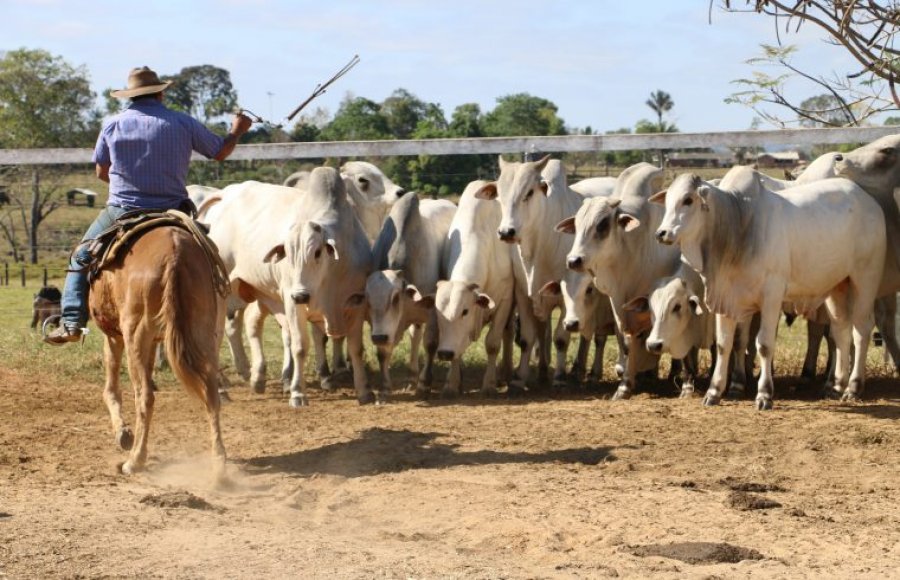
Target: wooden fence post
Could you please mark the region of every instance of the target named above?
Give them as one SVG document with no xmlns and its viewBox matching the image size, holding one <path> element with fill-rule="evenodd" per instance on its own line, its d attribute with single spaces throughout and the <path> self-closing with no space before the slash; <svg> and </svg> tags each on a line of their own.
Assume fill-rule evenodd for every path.
<svg viewBox="0 0 900 580">
<path fill-rule="evenodd" d="M 43 285 L 45 288 L 48 284 L 48 270 L 46 266 L 44 266 L 43 269 Z"/>
<path fill-rule="evenodd" d="M 26 271 L 24 263 L 21 268 L 21 286 L 24 288 L 26 285 Z"/>
</svg>

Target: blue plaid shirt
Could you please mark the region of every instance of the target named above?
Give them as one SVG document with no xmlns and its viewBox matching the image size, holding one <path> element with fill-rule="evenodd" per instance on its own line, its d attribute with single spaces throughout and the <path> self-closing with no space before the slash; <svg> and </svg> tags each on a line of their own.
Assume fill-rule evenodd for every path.
<svg viewBox="0 0 900 580">
<path fill-rule="evenodd" d="M 168 109 L 159 101 L 152 99 L 141 99 L 133 103 L 124 111 L 111 118 L 101 130 L 93 155 L 93 163 L 110 166 L 109 205 L 127 208 L 148 208 L 169 209 L 177 207 L 187 196 L 186 183 L 192 150 L 212 159 L 221 149 L 225 141 L 191 116 Z"/>
</svg>

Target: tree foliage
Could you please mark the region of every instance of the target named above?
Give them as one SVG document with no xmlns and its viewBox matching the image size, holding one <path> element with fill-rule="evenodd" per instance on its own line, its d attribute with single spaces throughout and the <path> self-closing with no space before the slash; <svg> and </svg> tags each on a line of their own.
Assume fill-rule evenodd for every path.
<svg viewBox="0 0 900 580">
<path fill-rule="evenodd" d="M 846 124 L 859 125 L 865 120 L 882 112 L 900 108 L 900 98 L 896 89 L 900 74 L 900 53 L 894 47 L 894 40 L 900 27 L 900 15 L 896 2 L 854 1 L 821 2 L 814 0 L 795 1 L 771 0 L 723 0 L 722 9 L 732 12 L 754 12 L 769 16 L 773 22 L 778 45 L 763 44 L 763 56 L 747 61 L 754 66 L 772 66 L 781 72 L 773 75 L 757 72 L 752 77 L 735 81 L 744 88 L 725 101 L 736 102 L 753 107 L 765 120 L 781 126 L 798 121 L 829 125 L 836 119 L 818 115 L 815 109 L 804 108 L 786 95 L 785 86 L 788 80 L 804 81 L 815 88 L 808 92 L 825 93 L 833 97 L 841 110 L 838 121 L 849 120 Z M 782 42 L 782 36 L 805 28 L 812 27 L 823 33 L 826 42 L 843 48 L 859 64 L 858 69 L 828 76 L 802 71 L 790 61 L 796 47 Z M 771 103 L 795 112 L 796 121 L 783 119 L 780 115 L 761 109 L 762 103 Z"/>
<path fill-rule="evenodd" d="M 91 90 L 89 78 L 85 67 L 74 67 L 62 58 L 43 50 L 23 49 L 6 52 L 0 59 L 0 146 L 8 148 L 63 147 L 75 147 L 92 145 L 99 127 L 99 115 L 93 107 L 95 95 Z"/>
<path fill-rule="evenodd" d="M 673 131 L 667 131 L 662 117 L 674 107 L 674 102 L 668 92 L 658 90 L 651 93 L 650 97 L 645 103 L 657 116 L 658 121 L 657 126 L 659 130 L 656 132 L 675 132 Z"/>
<path fill-rule="evenodd" d="M 200 65 L 182 68 L 180 72 L 171 76 L 163 76 L 161 80 L 174 82 L 166 91 L 166 102 L 169 107 L 189 114 L 208 124 L 218 117 L 233 112 L 237 107 L 237 94 L 232 84 L 229 71 L 212 65 Z"/>
<path fill-rule="evenodd" d="M 562 135 L 566 134 L 564 121 L 558 116 L 558 109 L 556 105 L 548 100 L 525 93 L 519 93 L 498 98 L 496 107 L 484 116 L 483 127 L 486 136 L 526 136 L 533 135 L 537 136 Z"/>
</svg>

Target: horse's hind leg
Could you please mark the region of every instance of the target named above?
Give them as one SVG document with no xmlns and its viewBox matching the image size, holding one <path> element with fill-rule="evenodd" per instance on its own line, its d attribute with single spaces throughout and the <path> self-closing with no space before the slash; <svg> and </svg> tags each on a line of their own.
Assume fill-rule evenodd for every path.
<svg viewBox="0 0 900 580">
<path fill-rule="evenodd" d="M 134 440 L 133 433 L 123 420 L 121 410 L 121 393 L 119 381 L 120 370 L 124 344 L 122 337 L 106 336 L 104 343 L 104 354 L 106 375 L 103 396 L 111 418 L 113 430 L 117 444 L 124 450 L 131 450 Z"/>
<path fill-rule="evenodd" d="M 143 325 L 139 325 L 125 340 L 127 353 L 129 373 L 134 391 L 135 401 L 135 426 L 136 440 L 129 458 L 122 466 L 122 473 L 129 474 L 142 470 L 146 462 L 149 434 L 155 398 L 151 380 L 153 367 L 154 333 Z"/>
</svg>

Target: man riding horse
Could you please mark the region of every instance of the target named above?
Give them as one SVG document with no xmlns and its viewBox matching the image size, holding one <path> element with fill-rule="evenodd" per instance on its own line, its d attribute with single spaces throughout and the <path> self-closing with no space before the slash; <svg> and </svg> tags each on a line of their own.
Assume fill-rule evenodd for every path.
<svg viewBox="0 0 900 580">
<path fill-rule="evenodd" d="M 110 184 L 108 204 L 90 226 L 71 259 L 62 297 L 62 316 L 59 327 L 44 338 L 46 342 L 57 345 L 78 341 L 81 337 L 88 318 L 88 272 L 86 266 L 90 261 L 89 246 L 84 243 L 114 225 L 116 219 L 131 210 L 149 210 L 190 209 L 186 183 L 192 150 L 221 162 L 232 153 L 241 136 L 248 131 L 252 123 L 250 118 L 240 113 L 234 116 L 229 134 L 223 138 L 213 133 L 197 120 L 185 114 L 171 110 L 163 104 L 164 92 L 172 82 L 162 82 L 154 71 L 145 66 L 133 69 L 129 74 L 127 89 L 112 91 L 112 97 L 132 99 L 129 107 L 109 120 L 100 132 L 93 155 L 97 177 Z"/>
</svg>

